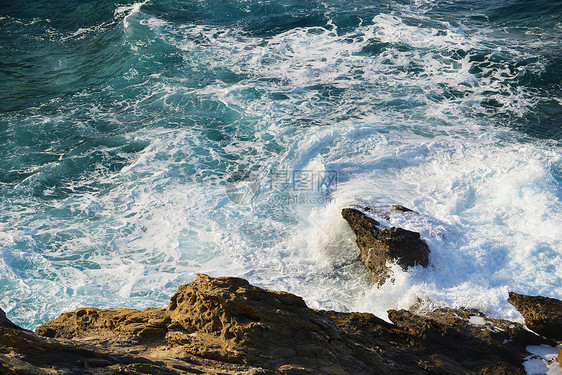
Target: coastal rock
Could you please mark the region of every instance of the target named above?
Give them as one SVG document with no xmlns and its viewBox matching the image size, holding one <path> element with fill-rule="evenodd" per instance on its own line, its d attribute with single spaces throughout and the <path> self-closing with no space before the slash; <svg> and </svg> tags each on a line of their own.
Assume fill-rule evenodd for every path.
<svg viewBox="0 0 562 375">
<path fill-rule="evenodd" d="M 521 324 L 488 318 L 473 310 L 438 309 L 430 312 L 414 310 L 391 310 L 388 314 L 394 325 L 368 313 L 347 313 L 309 309 L 301 297 L 288 293 L 270 291 L 253 286 L 243 279 L 230 277 L 214 278 L 199 274 L 194 282 L 179 287 L 167 308 L 150 308 L 143 310 L 81 308 L 69 313 L 65 313 L 37 328 L 36 333 L 20 329 L 6 319 L 0 321 L 0 374 L 203 374 L 469 374 L 524 374 L 522 363 L 527 354 L 524 347 L 551 342 L 526 330 Z"/>
<path fill-rule="evenodd" d="M 239 365 L 276 373 L 296 373 L 367 374 L 371 373 L 388 374 L 394 373 L 375 355 L 369 355 L 343 335 L 334 323 L 319 312 L 308 308 L 302 298 L 289 293 L 268 291 L 251 285 L 244 279 L 229 277 L 214 278 L 199 274 L 194 282 L 180 286 L 166 309 L 148 309 L 141 311 L 126 309 L 79 309 L 61 316 L 37 328 L 36 332 L 41 335 L 58 338 L 89 340 L 93 337 L 116 341 L 118 337 L 125 347 L 146 347 L 144 351 L 153 356 L 170 356 L 178 359 L 195 358 Z"/>
<path fill-rule="evenodd" d="M 418 339 L 415 345 L 411 347 L 411 351 L 416 351 L 418 355 L 432 356 L 441 363 L 440 370 L 445 373 L 460 373 L 458 369 L 463 369 L 468 373 L 477 373 L 485 369 L 489 369 L 490 373 L 501 374 L 525 373 L 520 369 L 521 358 L 526 355 L 526 346 L 531 345 L 538 345 L 546 342 L 527 330 L 520 324 L 505 320 L 488 318 L 477 310 L 465 309 L 438 308 L 430 312 L 417 312 L 405 310 L 390 310 L 388 314 L 389 318 L 395 325 Z"/>
<path fill-rule="evenodd" d="M 5 313 L 1 308 L 0 310 L 0 328 L 20 329 L 21 330 L 22 328 L 16 325 L 10 321 L 7 317 Z"/>
<path fill-rule="evenodd" d="M 430 312 L 425 312 L 410 310 L 389 310 L 389 317 L 394 324 L 389 324 L 369 314 L 327 312 L 337 325 L 357 343 L 376 351 L 382 356 L 393 363 L 396 369 L 405 374 L 526 374 L 521 364 L 527 354 L 525 349 L 527 345 L 537 345 L 545 341 L 527 330 L 520 324 L 504 320 L 487 318 L 476 310 L 441 308 Z"/>
<path fill-rule="evenodd" d="M 16 374 L 23 375 L 69 374 L 97 374 L 101 375 L 118 374 L 175 374 L 198 373 L 194 366 L 168 358 L 157 358 L 149 359 L 142 350 L 128 352 L 128 345 L 121 342 L 109 340 L 102 336 L 93 337 L 88 340 L 75 340 L 53 339 L 42 337 L 30 331 L 21 329 L 6 319 L 0 326 L 0 375 Z M 242 371 L 225 371 L 224 374 L 246 374 Z M 210 368 L 222 368 L 220 363 Z M 1 315 L 5 316 L 2 310 Z"/>
<path fill-rule="evenodd" d="M 343 208 L 342 215 L 356 235 L 356 242 L 361 252 L 360 259 L 373 274 L 373 281 L 379 285 L 384 284 L 391 274 L 390 264 L 395 263 L 399 265 L 405 270 L 409 267 L 417 265 L 427 266 L 429 261 L 429 247 L 420 237 L 419 233 L 395 227 L 383 229 L 378 221 L 370 217 L 360 210 L 355 208 Z M 412 211 L 402 206 L 392 206 L 397 211 L 405 212 Z"/>
<path fill-rule="evenodd" d="M 521 295 L 510 291 L 508 302 L 512 304 L 523 316 L 527 327 L 537 333 L 547 338 L 562 342 L 562 301 L 548 297 Z"/>
</svg>

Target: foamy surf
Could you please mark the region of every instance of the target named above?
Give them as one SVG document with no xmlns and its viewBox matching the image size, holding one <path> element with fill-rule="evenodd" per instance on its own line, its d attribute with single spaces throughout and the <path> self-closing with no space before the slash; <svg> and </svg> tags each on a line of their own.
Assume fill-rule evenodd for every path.
<svg viewBox="0 0 562 375">
<path fill-rule="evenodd" d="M 122 16 L 123 18 L 123 24 L 126 30 L 130 26 L 129 18 L 133 16 L 140 11 L 142 6 L 147 4 L 151 0 L 143 0 L 145 1 L 135 3 L 129 6 L 120 6 L 115 9 L 114 14 L 115 18 Z"/>
<path fill-rule="evenodd" d="M 259 286 L 301 294 L 311 307 L 372 312 L 384 318 L 389 308 L 406 308 L 421 299 L 429 306 L 473 307 L 495 317 L 521 319 L 506 301 L 508 291 L 562 298 L 560 172 L 562 168 L 559 140 L 545 142 L 521 131 L 516 125 L 536 112 L 537 104 L 561 97 L 558 92 L 532 86 L 550 70 L 540 49 L 556 42 L 547 29 L 542 41 L 509 43 L 495 32 L 484 32 L 476 23 L 451 21 L 432 13 L 434 2 L 415 2 L 409 6 L 349 15 L 351 21 L 341 21 L 336 10 L 322 13 L 322 21 L 276 26 L 267 30 L 252 29 L 241 14 L 239 22 L 229 22 L 205 8 L 186 9 L 147 1 L 110 7 L 108 19 L 64 31 L 51 30 L 50 48 L 66 50 L 67 43 L 94 52 L 86 65 L 78 56 L 49 60 L 61 73 L 43 79 L 46 86 L 64 87 L 66 95 L 44 98 L 37 93 L 39 105 L 2 113 L 3 160 L 7 160 L 1 184 L 0 263 L 3 291 L 0 301 L 15 322 L 31 328 L 60 313 L 82 305 L 144 307 L 164 304 L 179 284 L 192 281 L 196 272 L 244 277 Z M 354 236 L 341 217 L 341 208 L 354 204 L 378 207 L 402 203 L 418 213 L 396 218 L 394 224 L 420 232 L 431 248 L 430 268 L 395 269 L 393 281 L 378 289 L 370 284 L 368 272 L 358 260 Z M 227 194 L 227 187 L 238 172 L 251 172 L 259 186 L 242 205 Z M 87 84 L 75 73 L 95 62 Z"/>
</svg>

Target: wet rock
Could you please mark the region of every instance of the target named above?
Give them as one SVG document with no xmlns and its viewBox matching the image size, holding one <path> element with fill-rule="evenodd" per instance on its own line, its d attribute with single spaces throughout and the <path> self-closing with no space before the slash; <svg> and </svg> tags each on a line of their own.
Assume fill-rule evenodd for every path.
<svg viewBox="0 0 562 375">
<path fill-rule="evenodd" d="M 404 206 L 400 205 L 392 205 L 391 208 L 396 211 L 405 212 L 412 212 L 414 211 Z"/>
<path fill-rule="evenodd" d="M 395 227 L 383 229 L 378 221 L 370 217 L 361 210 L 354 208 L 343 208 L 342 215 L 356 235 L 356 242 L 361 252 L 360 259 L 371 271 L 373 275 L 373 281 L 379 285 L 384 284 L 391 274 L 390 265 L 394 263 L 399 265 L 405 270 L 409 267 L 417 265 L 427 266 L 429 262 L 429 247 L 420 237 L 419 233 Z M 394 210 L 402 212 L 412 211 L 402 206 L 393 206 Z"/>
<path fill-rule="evenodd" d="M 470 373 L 476 373 L 482 369 L 489 369 L 493 373 L 521 373 L 521 358 L 528 355 L 525 348 L 529 345 L 537 345 L 544 342 L 541 338 L 528 331 L 520 324 L 504 320 L 488 318 L 476 310 L 441 308 L 430 312 L 420 313 L 404 310 L 389 310 L 389 319 L 399 327 L 418 339 L 416 349 L 419 354 L 433 355 L 440 358 L 439 362 L 444 364 L 440 370 L 449 373 L 457 373 L 456 369 L 461 368 Z"/>
<path fill-rule="evenodd" d="M 557 299 L 539 296 L 531 296 L 510 292 L 508 302 L 512 304 L 523 316 L 527 327 L 537 333 L 547 338 L 562 342 L 562 301 Z"/>
</svg>

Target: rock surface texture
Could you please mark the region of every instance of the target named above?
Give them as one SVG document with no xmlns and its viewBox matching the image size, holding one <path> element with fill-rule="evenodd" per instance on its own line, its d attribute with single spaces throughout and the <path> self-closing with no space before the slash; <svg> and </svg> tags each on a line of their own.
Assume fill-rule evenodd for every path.
<svg viewBox="0 0 562 375">
<path fill-rule="evenodd" d="M 527 327 L 537 333 L 547 338 L 562 342 L 562 301 L 552 298 L 537 296 L 528 296 L 510 292 L 508 302 L 512 304 L 523 316 Z"/>
<path fill-rule="evenodd" d="M 391 269 L 389 265 L 394 263 L 399 265 L 405 270 L 409 267 L 417 265 L 427 266 L 429 261 L 429 249 L 426 243 L 420 239 L 419 233 L 395 227 L 383 229 L 378 221 L 368 216 L 364 211 L 369 211 L 368 207 L 362 210 L 355 208 L 343 208 L 342 215 L 356 235 L 356 242 L 360 250 L 360 259 L 373 274 L 373 281 L 379 285 L 384 284 L 391 274 Z M 412 211 L 402 206 L 392 206 L 395 211 L 407 212 Z"/>
<path fill-rule="evenodd" d="M 289 293 L 269 291 L 250 285 L 245 279 L 226 277 L 214 278 L 199 274 L 195 282 L 180 286 L 167 308 L 151 308 L 144 310 L 83 308 L 63 314 L 39 327 L 35 333 L 16 327 L 0 312 L 0 374 L 404 374 L 525 374 L 522 364 L 526 346 L 550 342 L 526 330 L 521 324 L 488 318 L 473 310 L 439 309 L 424 313 L 412 310 L 389 311 L 390 324 L 370 314 L 323 311 L 308 308 L 301 298 Z"/>
</svg>

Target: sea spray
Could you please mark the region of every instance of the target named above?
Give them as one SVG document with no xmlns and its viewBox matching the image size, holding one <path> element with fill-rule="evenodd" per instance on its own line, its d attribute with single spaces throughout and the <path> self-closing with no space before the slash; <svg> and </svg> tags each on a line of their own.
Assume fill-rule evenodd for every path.
<svg viewBox="0 0 562 375">
<path fill-rule="evenodd" d="M 442 3 L 421 1 L 363 4 L 335 1 L 305 5 L 285 2 L 105 2 L 101 5 L 55 1 L 48 6 L 27 10 L 16 3 L 1 6 L 0 32 L 3 37 L 0 109 L 0 304 L 14 322 L 30 328 L 78 306 L 164 306 L 178 285 L 193 280 L 196 272 L 245 277 L 256 285 L 300 294 L 312 308 L 370 311 L 384 317 L 387 309 L 407 307 L 422 297 L 430 306 L 474 307 L 496 317 L 519 319 L 515 311 L 506 301 L 508 290 L 561 298 L 561 235 L 560 70 L 560 6 L 558 2 L 534 6 L 525 2 L 489 4 Z M 353 235 L 339 214 L 342 207 L 358 203 L 369 205 L 404 204 L 420 214 L 398 224 L 421 233 L 431 248 L 429 269 L 395 270 L 394 282 L 379 288 L 370 285 L 368 273 L 357 258 Z M 252 175 L 259 186 L 242 205 L 229 195 L 229 183 L 238 175 Z M 329 186 L 318 184 L 319 177 L 332 173 L 337 179 Z"/>
</svg>

